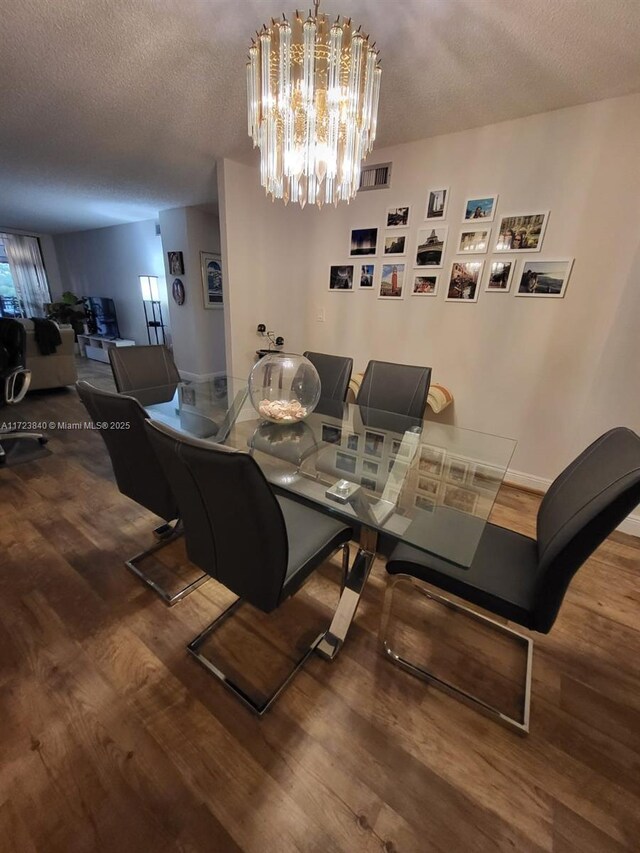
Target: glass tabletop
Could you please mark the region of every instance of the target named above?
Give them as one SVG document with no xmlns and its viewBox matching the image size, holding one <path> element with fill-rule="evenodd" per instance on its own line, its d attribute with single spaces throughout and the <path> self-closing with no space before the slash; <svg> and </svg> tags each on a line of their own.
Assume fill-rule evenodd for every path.
<svg viewBox="0 0 640 853">
<path fill-rule="evenodd" d="M 263 421 L 246 398 L 234 417 L 223 443 L 252 453 L 271 484 L 285 493 L 297 496 L 347 520 L 363 524 L 424 551 L 466 568 L 470 565 L 517 443 L 513 439 L 405 417 L 360 406 L 321 400 L 313 413 L 297 424 L 282 425 Z"/>
</svg>

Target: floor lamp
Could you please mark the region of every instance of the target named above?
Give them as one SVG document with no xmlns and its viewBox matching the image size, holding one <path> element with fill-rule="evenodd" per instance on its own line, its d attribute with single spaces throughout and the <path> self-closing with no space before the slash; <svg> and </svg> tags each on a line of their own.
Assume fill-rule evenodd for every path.
<svg viewBox="0 0 640 853">
<path fill-rule="evenodd" d="M 165 335 L 161 303 L 159 299 L 158 282 L 158 276 L 139 276 L 149 344 L 153 343 L 151 335 L 152 328 L 155 336 L 155 344 L 165 344 Z M 151 320 L 149 316 L 148 302 L 150 304 Z"/>
</svg>

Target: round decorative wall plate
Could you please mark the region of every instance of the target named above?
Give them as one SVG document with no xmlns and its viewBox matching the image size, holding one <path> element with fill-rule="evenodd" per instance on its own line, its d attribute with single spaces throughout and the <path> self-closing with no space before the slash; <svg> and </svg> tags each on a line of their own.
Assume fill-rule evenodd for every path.
<svg viewBox="0 0 640 853">
<path fill-rule="evenodd" d="M 183 305 L 185 301 L 185 289 L 183 283 L 180 279 L 176 278 L 173 282 L 172 287 L 172 294 L 173 298 L 177 305 Z"/>
</svg>

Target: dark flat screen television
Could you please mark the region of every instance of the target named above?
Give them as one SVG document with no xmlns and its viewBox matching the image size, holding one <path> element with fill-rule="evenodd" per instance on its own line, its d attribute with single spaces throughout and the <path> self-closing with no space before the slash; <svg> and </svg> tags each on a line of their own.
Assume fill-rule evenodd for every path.
<svg viewBox="0 0 640 853">
<path fill-rule="evenodd" d="M 109 298 L 93 297 L 88 297 L 88 306 L 93 315 L 96 325 L 96 333 L 101 336 L 112 339 L 120 337 L 115 306 L 113 300 Z"/>
</svg>

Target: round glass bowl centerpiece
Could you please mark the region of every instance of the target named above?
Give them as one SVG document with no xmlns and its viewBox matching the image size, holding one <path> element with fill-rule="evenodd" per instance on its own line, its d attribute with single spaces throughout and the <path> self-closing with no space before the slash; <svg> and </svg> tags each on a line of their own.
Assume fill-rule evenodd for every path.
<svg viewBox="0 0 640 853">
<path fill-rule="evenodd" d="M 252 405 L 261 417 L 274 423 L 287 424 L 301 421 L 312 412 L 320 399 L 321 385 L 319 376 L 313 364 L 301 355 L 273 352 L 263 357 L 254 365 L 249 378 L 249 392 Z"/>
</svg>

